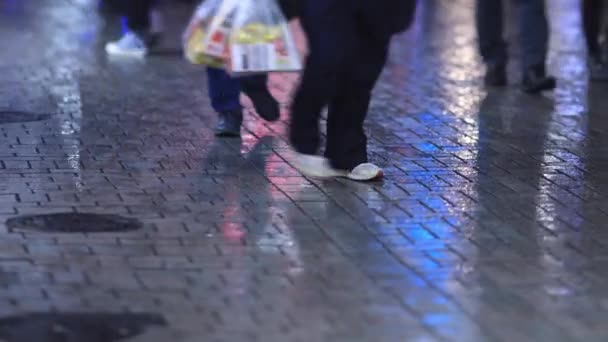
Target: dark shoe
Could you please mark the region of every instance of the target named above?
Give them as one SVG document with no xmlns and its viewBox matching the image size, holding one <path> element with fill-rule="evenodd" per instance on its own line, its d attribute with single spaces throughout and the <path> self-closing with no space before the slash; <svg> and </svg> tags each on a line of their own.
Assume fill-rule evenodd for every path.
<svg viewBox="0 0 608 342">
<path fill-rule="evenodd" d="M 143 38 L 148 48 L 155 48 L 160 44 L 162 37 L 162 33 L 147 33 Z"/>
<path fill-rule="evenodd" d="M 243 119 L 243 115 L 241 110 L 233 110 L 235 111 L 230 111 L 219 113 L 219 119 L 215 129 L 215 135 L 219 137 L 240 137 L 241 126 Z"/>
<path fill-rule="evenodd" d="M 495 64 L 493 65 L 488 65 L 485 77 L 485 85 L 491 87 L 502 87 L 507 85 L 506 65 L 502 64 Z"/>
<path fill-rule="evenodd" d="M 603 82 L 608 82 L 608 63 L 604 62 L 602 58 L 596 57 L 590 57 L 588 64 L 589 67 L 590 77 L 592 81 Z"/>
<path fill-rule="evenodd" d="M 536 66 L 530 68 L 524 73 L 522 83 L 522 90 L 527 93 L 532 94 L 537 94 L 543 91 L 552 90 L 556 87 L 557 83 L 555 78 L 551 76 L 546 75 L 545 68 L 544 66 Z"/>
<path fill-rule="evenodd" d="M 280 117 L 280 109 L 279 104 L 267 88 L 265 84 L 261 85 L 254 83 L 250 81 L 242 80 L 241 85 L 243 92 L 251 99 L 257 113 L 265 120 L 271 122 L 277 121 Z"/>
</svg>

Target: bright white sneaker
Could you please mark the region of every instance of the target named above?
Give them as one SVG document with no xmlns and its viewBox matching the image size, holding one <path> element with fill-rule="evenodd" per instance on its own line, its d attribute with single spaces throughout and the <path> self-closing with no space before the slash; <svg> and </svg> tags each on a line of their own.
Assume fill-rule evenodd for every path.
<svg viewBox="0 0 608 342">
<path fill-rule="evenodd" d="M 144 41 L 136 34 L 132 32 L 127 32 L 122 38 L 116 41 L 107 43 L 105 47 L 106 52 L 110 55 L 120 56 L 137 57 L 141 58 L 147 54 L 148 50 Z"/>
<path fill-rule="evenodd" d="M 340 171 L 335 170 L 331 167 L 329 162 L 326 158 L 319 156 L 302 154 L 294 152 L 295 157 L 293 162 L 293 166 L 300 172 L 304 175 L 308 177 L 317 178 L 322 178 L 324 179 L 337 177 L 343 175 Z"/>
<path fill-rule="evenodd" d="M 377 180 L 383 178 L 384 174 L 383 170 L 379 167 L 373 164 L 369 163 L 364 163 L 359 165 L 352 170 L 348 172 L 349 171 L 344 171 L 340 176 L 351 180 L 358 181 L 370 181 Z"/>
</svg>

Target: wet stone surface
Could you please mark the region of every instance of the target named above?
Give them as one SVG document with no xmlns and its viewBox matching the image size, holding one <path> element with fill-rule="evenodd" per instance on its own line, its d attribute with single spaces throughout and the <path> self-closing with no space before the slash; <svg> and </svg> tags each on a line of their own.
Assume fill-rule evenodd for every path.
<svg viewBox="0 0 608 342">
<path fill-rule="evenodd" d="M 274 94 L 286 105 L 282 121 L 268 125 L 251 112 L 248 100 L 243 99 L 247 111 L 242 140 L 217 140 L 212 133 L 216 117 L 209 107 L 204 70 L 187 64 L 178 52 L 180 33 L 190 13 L 186 5 L 165 6 L 167 29 L 161 49 L 145 60 L 110 59 L 103 54 L 103 43 L 119 34 L 119 19 L 98 15 L 95 0 L 0 0 L 0 109 L 53 114 L 47 120 L 0 125 L 0 295 L 0 314 L 1 330 L 12 341 L 44 341 L 54 337 L 47 321 L 75 313 L 150 312 L 164 316 L 167 326 L 153 325 L 125 341 L 165 342 L 238 341 L 290 342 L 515 341 L 607 341 L 608 304 L 608 118 L 608 85 L 588 82 L 577 0 L 547 0 L 552 26 L 550 68 L 559 78 L 559 86 L 553 97 L 529 97 L 518 91 L 519 69 L 516 45 L 509 71 L 510 87 L 490 90 L 483 88 L 484 68 L 477 55 L 472 0 L 423 0 L 412 31 L 395 38 L 386 71 L 376 89 L 367 124 L 371 160 L 386 169 L 385 182 L 368 184 L 306 179 L 294 170 L 286 139 L 289 99 L 298 75 L 272 74 L 270 85 Z M 71 232 L 15 229 L 12 218 L 65 213 L 112 215 L 139 220 L 146 229 L 114 232 L 75 232 L 77 221 L 59 219 L 59 227 Z M 122 327 L 107 323 L 90 328 L 90 318 L 61 321 L 69 330 L 111 334 Z M 34 219 L 34 226 L 48 228 L 49 219 Z M 44 332 L 30 339 L 28 331 Z"/>
<path fill-rule="evenodd" d="M 55 213 L 53 214 L 31 215 L 12 218 L 6 221 L 6 227 L 12 232 L 24 230 L 30 230 L 44 232 L 71 233 L 92 233 L 115 232 L 127 232 L 137 230 L 142 228 L 142 223 L 136 219 L 128 218 L 116 215 L 100 214 L 74 213 Z"/>
<path fill-rule="evenodd" d="M 48 314 L 30 314 L 19 316 L 0 318 L 0 340 L 7 342 L 30 342 L 34 341 L 43 342 L 114 342 L 125 341 L 144 333 L 149 326 L 162 326 L 166 324 L 162 316 L 154 314 L 118 314 L 96 313 L 50 313 Z"/>
</svg>

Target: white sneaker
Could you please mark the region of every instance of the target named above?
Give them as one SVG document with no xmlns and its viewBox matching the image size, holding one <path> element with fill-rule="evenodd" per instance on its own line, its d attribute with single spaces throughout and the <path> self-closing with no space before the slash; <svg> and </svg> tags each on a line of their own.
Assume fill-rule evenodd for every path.
<svg viewBox="0 0 608 342">
<path fill-rule="evenodd" d="M 373 164 L 369 163 L 364 163 L 359 165 L 350 171 L 343 171 L 340 176 L 354 181 L 369 181 L 381 179 L 384 175 L 383 170 L 379 167 Z"/>
<path fill-rule="evenodd" d="M 293 162 L 293 166 L 300 172 L 304 175 L 308 177 L 317 178 L 323 178 L 323 179 L 336 177 L 341 176 L 341 172 L 333 169 L 326 158 L 319 156 L 302 154 L 294 152 L 295 157 Z"/>
<path fill-rule="evenodd" d="M 122 38 L 116 41 L 107 43 L 105 47 L 106 52 L 110 55 L 122 56 L 135 57 L 143 57 L 147 54 L 148 50 L 144 41 L 136 34 L 132 32 L 127 32 Z"/>
</svg>

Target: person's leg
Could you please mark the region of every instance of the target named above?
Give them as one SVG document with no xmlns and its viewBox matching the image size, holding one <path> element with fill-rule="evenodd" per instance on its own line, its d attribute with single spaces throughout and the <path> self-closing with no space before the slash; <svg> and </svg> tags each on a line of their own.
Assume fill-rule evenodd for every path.
<svg viewBox="0 0 608 342">
<path fill-rule="evenodd" d="M 319 122 L 322 111 L 336 95 L 340 77 L 345 73 L 343 69 L 349 58 L 354 56 L 354 20 L 352 16 L 351 2 L 344 2 L 340 0 L 308 0 L 302 6 L 300 17 L 304 29 L 308 39 L 310 53 L 292 106 L 292 116 L 290 134 L 290 140 L 293 147 L 298 153 L 305 155 L 314 155 L 319 152 L 320 144 L 320 137 Z"/>
<path fill-rule="evenodd" d="M 223 69 L 207 68 L 207 75 L 209 96 L 212 108 L 218 113 L 219 117 L 218 123 L 215 130 L 216 135 L 221 136 L 239 136 L 243 118 L 242 109 L 240 102 L 240 88 L 238 79 L 232 78 Z"/>
<path fill-rule="evenodd" d="M 129 0 L 125 2 L 127 7 L 126 14 L 126 20 L 128 29 L 133 32 L 140 34 L 146 34 L 150 26 L 150 13 L 154 4 L 154 0 Z"/>
<path fill-rule="evenodd" d="M 343 74 L 337 96 L 334 97 L 329 107 L 327 129 L 327 146 L 325 155 L 329 159 L 332 166 L 337 169 L 350 171 L 368 162 L 367 149 L 367 138 L 363 127 L 369 108 L 373 89 L 385 65 L 391 37 L 391 31 L 373 29 L 375 23 L 359 19 L 356 32 L 357 43 L 352 63 L 349 63 L 349 69 Z M 364 175 L 360 180 L 374 179 L 380 170 L 375 168 L 373 175 Z M 381 20 L 381 18 L 372 18 L 372 21 Z"/>
<path fill-rule="evenodd" d="M 480 53 L 485 63 L 489 65 L 501 64 L 503 65 L 507 63 L 507 45 L 503 36 L 503 4 L 502 0 L 477 0 L 475 16 L 476 22 L 476 27 L 478 35 L 478 45 Z"/>
<path fill-rule="evenodd" d="M 591 57 L 599 56 L 600 52 L 599 36 L 601 31 L 603 12 L 603 0 L 582 0 L 583 12 L 583 23 L 585 36 L 589 54 Z"/>
<path fill-rule="evenodd" d="M 555 88 L 556 82 L 554 78 L 546 75 L 545 66 L 548 48 L 549 38 L 549 29 L 545 11 L 545 0 L 517 0 L 519 15 L 519 30 L 520 42 L 522 47 L 523 91 L 530 93 L 537 93 L 541 91 Z"/>
<path fill-rule="evenodd" d="M 522 49 L 522 66 L 525 71 L 533 67 L 540 65 L 544 65 L 546 60 L 547 55 L 549 35 L 548 24 L 545 12 L 544 0 L 516 0 L 519 13 L 519 37 Z"/>
<path fill-rule="evenodd" d="M 507 45 L 503 36 L 503 4 L 502 0 L 477 0 L 475 17 L 478 36 L 478 48 L 483 60 L 487 67 L 485 79 L 485 83 L 490 86 L 503 86 L 507 84 L 506 67 L 508 58 L 507 51 Z"/>
<path fill-rule="evenodd" d="M 602 29 L 604 17 L 604 0 L 583 0 L 582 4 L 583 8 L 582 12 L 583 18 L 583 24 L 588 53 L 588 64 L 591 80 L 603 82 L 608 81 L 608 66 L 605 54 L 600 43 L 600 37 Z"/>
<path fill-rule="evenodd" d="M 254 76 L 248 76 L 239 78 L 241 90 L 250 98 L 258 115 L 264 119 L 271 122 L 280 119 L 280 108 L 278 103 L 268 89 L 268 75 L 256 75 Z"/>
</svg>

